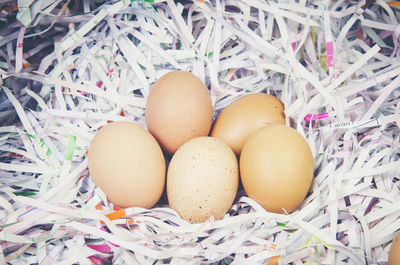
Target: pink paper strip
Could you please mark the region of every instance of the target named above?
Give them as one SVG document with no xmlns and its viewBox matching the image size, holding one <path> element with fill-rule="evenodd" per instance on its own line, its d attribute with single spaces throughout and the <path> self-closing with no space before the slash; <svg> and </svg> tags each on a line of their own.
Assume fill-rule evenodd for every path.
<svg viewBox="0 0 400 265">
<path fill-rule="evenodd" d="M 329 67 L 333 67 L 334 66 L 333 59 L 333 43 L 334 42 L 330 41 L 326 43 L 327 59 L 327 63 Z"/>
<path fill-rule="evenodd" d="M 329 113 L 322 113 L 320 114 L 311 115 L 311 114 L 305 116 L 304 119 L 307 122 L 311 120 L 317 120 L 327 118 L 329 117 Z"/>
</svg>

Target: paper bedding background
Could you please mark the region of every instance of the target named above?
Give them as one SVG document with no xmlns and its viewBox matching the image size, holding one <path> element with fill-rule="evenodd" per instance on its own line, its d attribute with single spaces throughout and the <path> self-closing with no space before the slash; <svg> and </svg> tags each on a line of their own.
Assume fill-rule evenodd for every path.
<svg viewBox="0 0 400 265">
<path fill-rule="evenodd" d="M 300 0 L 264 1 L 258 0 L 166 1 L 20 0 L 1 2 L 0 7 L 0 83 L 0 184 L 0 264 L 194 264 L 208 263 L 223 264 L 386 264 L 391 241 L 400 226 L 400 164 L 399 160 L 400 88 L 400 62 L 399 55 L 400 13 L 398 1 L 360 1 Z M 263 91 L 279 97 L 285 105 L 285 113 L 295 129 L 307 138 L 315 158 L 315 179 L 309 194 L 300 208 L 290 215 L 268 213 L 248 197 L 239 196 L 225 218 L 218 221 L 212 219 L 202 224 L 188 224 L 165 205 L 165 198 L 152 210 L 136 208 L 120 209 L 108 203 L 105 195 L 90 181 L 85 153 L 96 130 L 109 121 L 128 120 L 144 125 L 144 109 L 145 99 L 153 82 L 167 71 L 174 69 L 188 70 L 200 77 L 210 89 L 216 115 L 223 107 L 244 94 Z"/>
</svg>

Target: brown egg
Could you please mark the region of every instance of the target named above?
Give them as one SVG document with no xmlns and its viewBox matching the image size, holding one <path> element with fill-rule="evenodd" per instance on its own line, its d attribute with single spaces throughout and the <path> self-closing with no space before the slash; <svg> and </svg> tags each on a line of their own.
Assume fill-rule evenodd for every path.
<svg viewBox="0 0 400 265">
<path fill-rule="evenodd" d="M 142 127 L 132 122 L 114 122 L 106 125 L 99 130 L 95 135 L 90 145 L 88 152 L 88 164 L 90 175 L 94 183 L 104 191 L 109 201 L 121 207 L 136 207 L 151 208 L 160 198 L 164 188 L 166 168 L 165 161 L 161 148 L 153 136 L 146 130 Z"/>
<path fill-rule="evenodd" d="M 242 182 L 245 190 L 249 197 L 255 200 L 268 211 L 277 213 L 292 212 L 301 204 L 307 194 L 313 179 L 313 155 L 306 140 L 296 131 L 288 126 L 277 124 L 273 124 L 261 128 L 248 138 L 243 147 L 240 157 L 240 173 Z"/>
<path fill-rule="evenodd" d="M 221 111 L 214 123 L 211 133 L 211 136 L 220 139 L 229 145 L 235 153 L 237 155 L 239 155 L 246 140 L 250 135 L 263 126 L 274 123 L 285 124 L 284 106 L 280 100 L 274 96 L 262 93 L 257 93 L 244 96 L 233 102 Z"/>
<path fill-rule="evenodd" d="M 172 71 L 161 77 L 153 86 L 147 98 L 145 114 L 146 122 L 148 129 L 155 137 L 163 148 L 169 153 L 173 153 L 186 141 L 195 137 L 208 135 L 212 122 L 213 111 L 210 94 L 202 81 L 191 73 L 184 71 Z"/>
<path fill-rule="evenodd" d="M 190 140 L 181 146 L 173 156 L 169 165 L 167 175 L 167 194 L 170 207 L 176 211 L 181 217 L 191 223 L 198 223 L 206 221 L 209 217 L 213 216 L 217 219 L 221 219 L 231 207 L 237 192 L 239 179 L 238 172 L 238 166 L 236 157 L 232 150 L 223 142 L 215 138 L 209 137 L 198 137 Z"/>
<path fill-rule="evenodd" d="M 388 265 L 396 265 L 400 264 L 400 232 L 397 232 L 397 233 L 391 244 L 388 260 Z"/>
</svg>

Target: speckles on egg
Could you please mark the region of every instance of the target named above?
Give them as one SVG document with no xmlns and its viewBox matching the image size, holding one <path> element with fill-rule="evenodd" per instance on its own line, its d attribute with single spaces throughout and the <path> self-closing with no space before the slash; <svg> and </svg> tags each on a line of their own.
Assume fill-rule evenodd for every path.
<svg viewBox="0 0 400 265">
<path fill-rule="evenodd" d="M 198 223 L 206 221 L 212 215 L 217 219 L 221 219 L 231 207 L 238 188 L 238 167 L 237 160 L 233 152 L 226 144 L 219 140 L 211 137 L 197 137 L 187 142 L 179 148 L 173 157 L 168 168 L 167 179 L 167 194 L 169 202 L 171 208 L 177 211 L 181 217 L 191 223 Z"/>
</svg>

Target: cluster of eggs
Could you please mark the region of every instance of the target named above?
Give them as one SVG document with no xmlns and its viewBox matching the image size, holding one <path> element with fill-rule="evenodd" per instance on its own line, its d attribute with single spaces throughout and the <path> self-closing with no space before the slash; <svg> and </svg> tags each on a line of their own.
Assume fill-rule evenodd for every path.
<svg viewBox="0 0 400 265">
<path fill-rule="evenodd" d="M 312 153 L 305 139 L 296 131 L 285 124 L 284 106 L 276 97 L 263 93 L 252 94 L 241 97 L 222 110 L 213 123 L 213 109 L 208 89 L 202 81 L 191 73 L 184 71 L 171 71 L 163 76 L 155 83 L 147 97 L 145 115 L 147 130 L 133 122 L 112 122 L 103 127 L 95 134 L 88 151 L 88 165 L 91 177 L 96 185 L 104 191 L 109 201 L 121 207 L 136 207 L 151 208 L 158 202 L 166 186 L 168 203 L 181 217 L 191 223 L 203 222 L 212 216 L 217 219 L 222 219 L 232 205 L 237 194 L 240 180 L 247 195 L 256 201 L 268 211 L 278 213 L 290 213 L 297 209 L 306 196 L 312 183 L 314 167 Z M 167 167 L 165 153 L 172 157 Z"/>
</svg>

